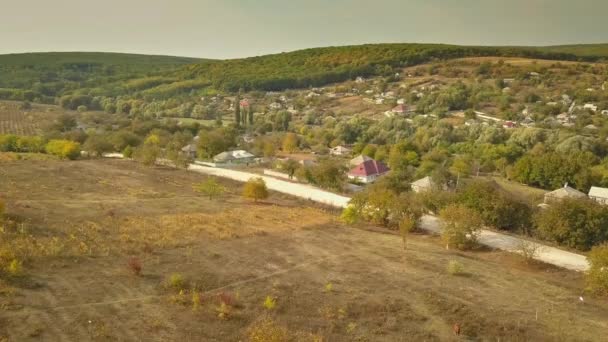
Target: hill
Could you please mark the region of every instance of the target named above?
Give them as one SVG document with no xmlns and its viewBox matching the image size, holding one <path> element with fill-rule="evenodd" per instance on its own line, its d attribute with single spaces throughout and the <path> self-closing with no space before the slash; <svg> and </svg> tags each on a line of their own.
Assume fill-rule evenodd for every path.
<svg viewBox="0 0 608 342">
<path fill-rule="evenodd" d="M 42 53 L 7 55 L 0 56 L 0 99 L 22 100 L 51 103 L 63 95 L 85 95 L 101 97 L 131 96 L 138 99 L 152 100 L 167 99 L 171 97 L 197 97 L 210 92 L 234 92 L 240 89 L 270 91 L 321 86 L 362 76 L 389 76 L 405 67 L 438 60 L 447 60 L 456 58 L 489 56 L 534 58 L 556 60 L 596 62 L 608 58 L 608 45 L 581 45 L 546 47 L 498 47 L 462 46 L 435 44 L 371 44 L 367 45 L 316 48 L 255 57 L 219 61 L 167 56 L 154 56 L 108 53 Z"/>
<path fill-rule="evenodd" d="M 0 55 L 0 97 L 9 99 L 26 100 L 37 100 L 41 102 L 50 102 L 54 98 L 74 89 L 89 88 L 113 82 L 123 82 L 129 79 L 168 72 L 186 64 L 199 63 L 208 60 L 182 57 L 111 53 L 83 52 L 51 52 L 47 53 L 31 53 Z"/>
</svg>

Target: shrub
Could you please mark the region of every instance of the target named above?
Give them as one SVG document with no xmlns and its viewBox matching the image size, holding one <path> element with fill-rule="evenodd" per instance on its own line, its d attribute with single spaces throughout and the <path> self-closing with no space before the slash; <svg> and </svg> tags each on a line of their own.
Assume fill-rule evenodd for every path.
<svg viewBox="0 0 608 342">
<path fill-rule="evenodd" d="M 276 299 L 270 296 L 267 296 L 264 301 L 263 306 L 268 310 L 273 310 L 276 306 Z"/>
<path fill-rule="evenodd" d="M 175 273 L 170 275 L 167 281 L 167 286 L 175 290 L 183 290 L 186 284 L 184 277 L 180 274 L 179 273 Z"/>
<path fill-rule="evenodd" d="M 464 274 L 464 265 L 458 261 L 452 260 L 448 262 L 447 271 L 450 275 L 460 275 Z"/>
<path fill-rule="evenodd" d="M 206 196 L 211 200 L 223 194 L 227 190 L 213 178 L 207 178 L 207 180 L 203 182 L 194 185 L 193 188 L 196 192 L 200 193 Z"/>
<path fill-rule="evenodd" d="M 47 143 L 45 148 L 47 153 L 58 156 L 63 159 L 69 159 L 73 160 L 77 158 L 80 154 L 81 147 L 79 143 L 73 141 L 67 140 L 52 140 Z"/>
<path fill-rule="evenodd" d="M 133 147 L 129 145 L 124 148 L 122 152 L 124 157 L 125 158 L 129 158 L 129 159 L 133 157 L 134 151 Z"/>
<path fill-rule="evenodd" d="M 265 181 L 261 178 L 252 178 L 243 186 L 243 197 L 252 199 L 256 202 L 261 199 L 266 199 L 269 195 L 268 190 Z"/>
<path fill-rule="evenodd" d="M 192 294 L 192 308 L 195 312 L 196 311 L 201 308 L 202 302 L 202 296 L 199 292 L 195 291 Z"/>
<path fill-rule="evenodd" d="M 128 267 L 129 269 L 134 275 L 139 276 L 141 275 L 142 269 L 142 263 L 140 259 L 135 257 L 131 257 L 128 261 Z"/>
<path fill-rule="evenodd" d="M 12 276 L 18 276 L 22 275 L 23 269 L 22 264 L 23 263 L 16 259 L 13 259 L 9 264 L 6 269 L 7 273 Z"/>
<path fill-rule="evenodd" d="M 345 223 L 348 224 L 355 224 L 358 220 L 358 216 L 357 209 L 354 207 L 349 205 L 349 206 L 345 208 L 342 212 L 340 216 L 340 220 Z"/>
<path fill-rule="evenodd" d="M 530 241 L 522 240 L 518 243 L 518 245 L 516 251 L 523 257 L 526 263 L 530 263 L 531 262 L 537 257 L 539 252 L 542 246 L 538 244 Z"/>
<path fill-rule="evenodd" d="M 407 249 L 407 241 L 409 233 L 415 229 L 416 225 L 416 221 L 409 217 L 404 217 L 399 224 L 399 229 L 401 237 L 403 242 L 403 246 L 404 250 Z"/>
<path fill-rule="evenodd" d="M 290 335 L 288 330 L 284 327 L 280 326 L 270 318 L 264 318 L 254 323 L 248 328 L 247 337 L 250 342 L 282 342 L 290 340 Z"/>
<path fill-rule="evenodd" d="M 483 225 L 483 221 L 481 217 L 476 211 L 459 204 L 453 204 L 448 206 L 440 211 L 440 218 L 442 219 L 443 223 L 442 237 L 446 244 L 446 247 L 454 246 L 459 249 L 468 249 L 474 247 L 476 244 L 477 236 Z"/>
<path fill-rule="evenodd" d="M 603 244 L 603 245 L 594 247 L 589 254 L 587 259 L 588 259 L 590 266 L 585 279 L 589 290 L 600 295 L 608 295 L 608 244 Z"/>
</svg>

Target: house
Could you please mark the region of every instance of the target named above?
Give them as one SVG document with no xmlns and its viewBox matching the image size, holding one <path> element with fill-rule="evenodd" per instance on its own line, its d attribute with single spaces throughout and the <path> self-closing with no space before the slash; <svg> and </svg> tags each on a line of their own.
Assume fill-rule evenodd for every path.
<svg viewBox="0 0 608 342">
<path fill-rule="evenodd" d="M 510 121 L 505 121 L 503 124 L 503 128 L 507 128 L 508 129 L 516 127 L 516 122 Z"/>
<path fill-rule="evenodd" d="M 431 190 L 435 188 L 436 186 L 434 182 L 431 177 L 428 176 L 411 183 L 412 192 L 418 193 Z"/>
<path fill-rule="evenodd" d="M 362 77 L 357 77 L 355 81 L 357 83 L 362 84 L 360 83 L 365 83 L 365 79 Z"/>
<path fill-rule="evenodd" d="M 589 192 L 589 198 L 596 201 L 597 202 L 604 205 L 608 205 L 608 188 L 604 188 L 592 186 Z"/>
<path fill-rule="evenodd" d="M 311 98 L 320 96 L 320 94 L 315 92 L 311 92 L 313 91 L 309 92 L 306 96 L 306 98 Z"/>
<path fill-rule="evenodd" d="M 372 159 L 373 160 L 368 160 L 356 166 L 348 172 L 348 178 L 365 184 L 372 183 L 379 177 L 385 174 L 391 170 L 383 163 Z"/>
<path fill-rule="evenodd" d="M 583 109 L 588 109 L 594 111 L 592 112 L 596 112 L 598 109 L 597 105 L 591 104 L 592 103 L 588 103 L 583 106 Z"/>
<path fill-rule="evenodd" d="M 382 98 L 378 98 L 375 100 L 375 104 L 380 105 L 384 104 L 384 101 L 386 101 Z"/>
<path fill-rule="evenodd" d="M 592 124 L 590 124 L 586 126 L 585 125 L 584 129 L 590 131 L 597 131 L 598 129 L 598 127 Z"/>
<path fill-rule="evenodd" d="M 240 100 L 240 107 L 243 108 L 249 108 L 250 104 L 250 103 L 248 99 L 244 99 Z"/>
<path fill-rule="evenodd" d="M 352 154 L 352 149 L 348 147 L 340 145 L 330 149 L 330 155 L 339 156 L 347 156 L 351 154 Z"/>
<path fill-rule="evenodd" d="M 367 156 L 364 155 L 360 155 L 350 160 L 349 165 L 352 167 L 359 165 L 365 162 L 373 159 Z"/>
<path fill-rule="evenodd" d="M 190 144 L 185 146 L 181 149 L 181 150 L 183 154 L 192 159 L 195 159 L 197 156 L 197 148 L 195 144 Z"/>
<path fill-rule="evenodd" d="M 405 105 L 403 104 L 399 104 L 391 110 L 393 113 L 398 114 L 403 114 L 407 112 L 407 109 Z"/>
<path fill-rule="evenodd" d="M 282 104 L 278 102 L 274 102 L 269 105 L 269 107 L 270 109 L 277 110 L 282 108 Z"/>
<path fill-rule="evenodd" d="M 602 109 L 601 114 L 606 115 L 608 115 L 608 108 L 607 110 L 603 110 Z"/>
<path fill-rule="evenodd" d="M 250 163 L 254 161 L 255 157 L 254 155 L 244 150 L 236 150 L 234 151 L 229 151 L 223 152 L 213 157 L 213 161 L 217 163 L 228 164 L 246 164 Z"/>
<path fill-rule="evenodd" d="M 568 198 L 575 198 L 573 199 L 582 198 L 586 198 L 587 196 L 586 194 L 573 188 L 569 187 L 567 183 L 561 188 L 545 194 L 544 199 L 544 204 L 550 204 Z"/>
<path fill-rule="evenodd" d="M 401 98 L 397 100 L 397 104 L 400 105 L 404 105 L 405 103 L 405 99 Z"/>
</svg>

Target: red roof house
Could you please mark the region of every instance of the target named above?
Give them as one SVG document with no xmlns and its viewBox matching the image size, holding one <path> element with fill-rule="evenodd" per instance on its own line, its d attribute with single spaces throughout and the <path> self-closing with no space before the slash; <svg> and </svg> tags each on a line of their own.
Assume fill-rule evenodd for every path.
<svg viewBox="0 0 608 342">
<path fill-rule="evenodd" d="M 349 179 L 357 180 L 363 183 L 371 183 L 375 181 L 378 177 L 390 171 L 390 169 L 382 162 L 371 159 L 372 160 L 367 160 L 361 163 L 349 171 L 348 175 Z"/>
<path fill-rule="evenodd" d="M 406 113 L 407 109 L 405 105 L 401 104 L 399 105 L 398 105 L 391 110 L 394 114 L 395 113 L 401 114 Z"/>
</svg>

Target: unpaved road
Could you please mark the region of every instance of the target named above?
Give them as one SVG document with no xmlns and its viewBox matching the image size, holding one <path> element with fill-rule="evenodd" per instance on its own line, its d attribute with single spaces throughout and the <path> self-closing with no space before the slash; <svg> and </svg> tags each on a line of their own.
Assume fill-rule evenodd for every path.
<svg viewBox="0 0 608 342">
<path fill-rule="evenodd" d="M 319 189 L 308 185 L 294 183 L 266 176 L 240 171 L 218 168 L 214 168 L 191 164 L 188 169 L 193 171 L 215 176 L 227 178 L 242 182 L 245 182 L 253 177 L 258 177 L 263 179 L 266 183 L 269 189 L 298 197 L 333 206 L 343 208 L 347 206 L 350 198 Z M 557 248 L 539 244 L 532 242 L 527 242 L 538 246 L 536 259 L 543 262 L 575 271 L 585 271 L 590 267 L 585 256 L 562 250 Z M 479 242 L 490 247 L 516 253 L 519 246 L 527 240 L 504 234 L 488 230 L 482 230 L 479 237 Z M 426 215 L 421 219 L 421 228 L 434 233 L 440 233 L 441 222 L 434 216 Z"/>
</svg>

